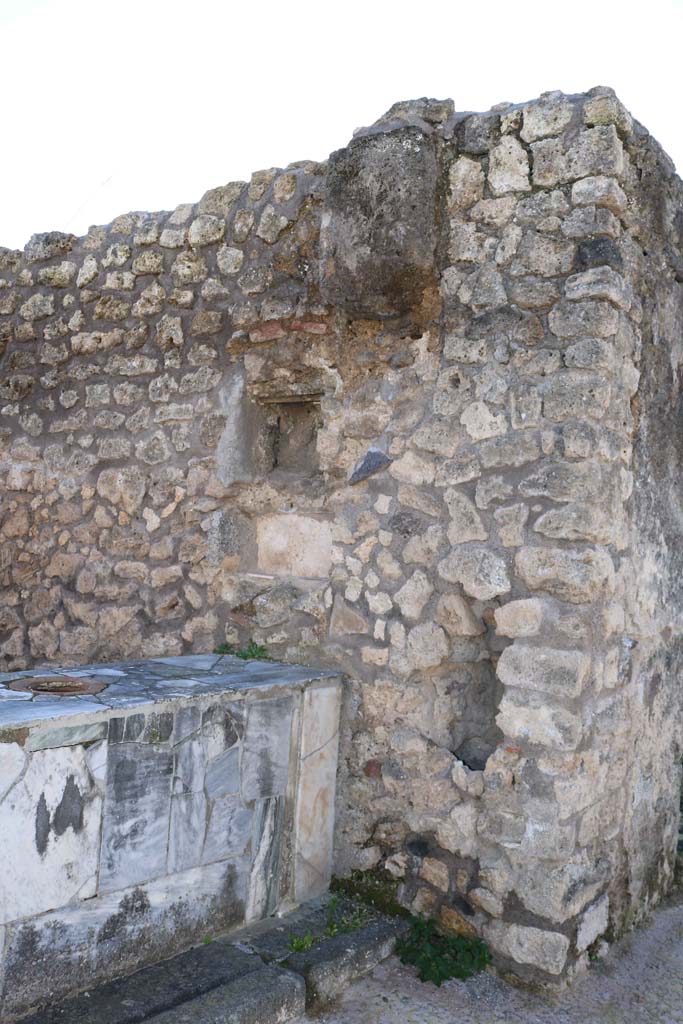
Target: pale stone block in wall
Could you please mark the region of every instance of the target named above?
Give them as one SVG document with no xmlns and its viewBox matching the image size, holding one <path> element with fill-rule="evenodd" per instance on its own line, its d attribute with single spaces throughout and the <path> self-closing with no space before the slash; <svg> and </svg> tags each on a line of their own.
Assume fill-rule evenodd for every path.
<svg viewBox="0 0 683 1024">
<path fill-rule="evenodd" d="M 609 917 L 609 898 L 606 894 L 585 912 L 579 925 L 576 941 L 577 950 L 582 951 L 588 948 L 607 929 Z"/>
<path fill-rule="evenodd" d="M 573 751 L 579 745 L 583 732 L 583 725 L 580 717 L 567 709 L 550 703 L 544 696 L 530 693 L 523 696 L 506 693 L 501 700 L 496 718 L 497 725 L 505 735 L 557 750 Z"/>
<path fill-rule="evenodd" d="M 509 686 L 522 687 L 547 693 L 555 697 L 573 698 L 579 696 L 582 691 L 590 666 L 590 658 L 581 652 L 574 650 L 558 650 L 540 646 L 534 646 L 517 641 L 503 651 L 497 665 L 497 673 L 502 682 Z"/>
<path fill-rule="evenodd" d="M 455 550 L 438 564 L 439 575 L 448 582 L 461 583 L 467 594 L 478 599 L 485 600 L 507 593 L 511 586 L 504 560 L 483 546 L 469 546 Z"/>
<path fill-rule="evenodd" d="M 488 175 L 489 185 L 494 196 L 500 196 L 510 192 L 521 191 L 530 191 L 531 187 L 529 180 L 529 162 L 527 153 L 517 139 L 512 136 L 506 136 L 501 141 L 498 146 L 491 150 L 489 158 L 489 171 Z"/>
<path fill-rule="evenodd" d="M 331 566 L 332 542 L 331 524 L 325 520 L 292 513 L 271 515 L 260 518 L 257 523 L 258 568 L 262 571 L 285 575 L 318 578 L 327 578 Z"/>
<path fill-rule="evenodd" d="M 544 590 L 553 595 L 575 603 L 588 602 L 612 590 L 614 586 L 614 566 L 607 551 L 600 549 L 575 550 L 558 548 L 527 547 L 520 550 L 516 558 L 516 571 L 531 589 Z"/>
<path fill-rule="evenodd" d="M 509 924 L 498 921 L 492 921 L 483 928 L 486 940 L 493 949 L 519 963 L 530 964 L 552 975 L 559 975 L 564 968 L 569 948 L 569 939 L 562 934 L 531 927 Z"/>
<path fill-rule="evenodd" d="M 496 609 L 494 613 L 497 632 L 502 636 L 517 637 L 524 637 L 533 636 L 539 633 L 543 619 L 544 611 L 544 603 L 536 598 L 518 600 L 509 602 Z"/>
</svg>

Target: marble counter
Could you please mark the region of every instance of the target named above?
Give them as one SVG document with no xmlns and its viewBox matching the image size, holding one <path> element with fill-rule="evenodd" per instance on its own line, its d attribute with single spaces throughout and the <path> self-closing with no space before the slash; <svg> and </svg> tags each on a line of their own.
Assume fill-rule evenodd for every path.
<svg viewBox="0 0 683 1024">
<path fill-rule="evenodd" d="M 36 1006 L 161 959 L 213 935 L 277 912 L 324 892 L 330 878 L 341 679 L 336 673 L 268 662 L 245 662 L 230 656 L 205 655 L 0 675 L 0 938 L 0 1018 L 6 1021 Z M 108 685 L 96 695 L 72 696 L 18 692 L 8 687 L 15 680 L 42 675 L 84 676 Z"/>
</svg>

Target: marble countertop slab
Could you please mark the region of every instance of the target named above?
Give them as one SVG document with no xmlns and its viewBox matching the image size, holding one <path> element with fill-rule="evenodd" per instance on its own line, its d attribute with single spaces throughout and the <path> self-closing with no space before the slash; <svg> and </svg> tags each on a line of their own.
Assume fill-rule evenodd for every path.
<svg viewBox="0 0 683 1024">
<path fill-rule="evenodd" d="M 97 716 L 133 709 L 230 693 L 233 699 L 239 699 L 251 691 L 267 691 L 329 683 L 340 679 L 339 673 L 329 670 L 265 661 L 245 661 L 230 655 L 195 655 L 191 656 L 151 659 L 63 668 L 44 667 L 26 671 L 0 674 L 0 740 L 3 730 L 30 727 L 49 721 Z M 17 679 L 60 676 L 91 677 L 108 684 L 106 688 L 96 695 L 31 694 L 9 690 L 9 683 Z"/>
</svg>

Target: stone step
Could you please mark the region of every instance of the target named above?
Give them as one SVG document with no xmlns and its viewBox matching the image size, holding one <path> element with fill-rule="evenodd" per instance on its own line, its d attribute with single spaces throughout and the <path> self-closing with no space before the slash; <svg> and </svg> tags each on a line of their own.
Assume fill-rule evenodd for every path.
<svg viewBox="0 0 683 1024">
<path fill-rule="evenodd" d="M 329 897 L 309 903 L 276 922 L 270 921 L 260 922 L 247 931 L 243 939 L 245 947 L 258 953 L 264 961 L 274 963 L 303 977 L 306 984 L 306 1005 L 309 1010 L 330 1002 L 353 980 L 367 973 L 393 952 L 397 938 L 408 926 L 404 920 L 391 918 L 359 906 L 349 899 L 335 898 L 331 913 Z M 316 938 L 310 949 L 299 952 L 292 951 L 293 938 L 301 939 L 307 936 Z M 330 936 L 326 934 L 331 920 L 339 932 Z"/>
<path fill-rule="evenodd" d="M 154 1016 L 149 1024 L 283 1024 L 305 1013 L 306 995 L 306 984 L 301 976 L 273 965 L 263 965 L 260 969 L 210 991 L 175 1008 Z"/>
<path fill-rule="evenodd" d="M 157 1024 L 280 1024 L 331 1001 L 352 981 L 371 971 L 379 962 L 391 954 L 405 922 L 360 909 L 348 899 L 331 904 L 327 896 L 303 906 L 281 918 L 271 918 L 208 943 L 129 976 L 111 981 L 62 1003 L 50 1006 L 21 1020 L 21 1024 L 140 1024 L 147 1021 Z M 314 940 L 310 948 L 296 953 L 291 947 L 303 939 Z"/>
<path fill-rule="evenodd" d="M 376 921 L 352 933 L 327 939 L 319 945 L 306 952 L 291 954 L 282 965 L 304 977 L 307 1009 L 315 1009 L 331 1002 L 353 981 L 368 973 L 394 951 L 397 937 L 397 926 L 395 921 Z"/>
<path fill-rule="evenodd" d="M 125 977 L 111 981 L 63 1002 L 52 1005 L 22 1020 L 20 1024 L 139 1024 L 166 1010 L 263 969 L 263 961 L 257 953 L 238 947 L 231 941 L 221 938 Z"/>
</svg>

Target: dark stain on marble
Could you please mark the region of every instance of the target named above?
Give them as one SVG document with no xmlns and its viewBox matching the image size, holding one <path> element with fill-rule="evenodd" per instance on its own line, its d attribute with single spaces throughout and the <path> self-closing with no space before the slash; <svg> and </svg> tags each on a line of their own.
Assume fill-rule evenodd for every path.
<svg viewBox="0 0 683 1024">
<path fill-rule="evenodd" d="M 109 917 L 97 934 L 97 942 L 102 943 L 108 941 L 127 930 L 132 926 L 139 924 L 140 920 L 150 909 L 150 902 L 144 889 L 136 887 L 133 891 L 125 894 L 119 904 L 119 909 L 116 913 Z"/>
<path fill-rule="evenodd" d="M 52 827 L 55 833 L 60 837 L 70 827 L 76 832 L 82 831 L 84 819 L 84 799 L 76 783 L 73 775 L 69 775 L 60 801 L 53 816 Z"/>
<path fill-rule="evenodd" d="M 50 815 L 45 798 L 44 793 L 41 793 L 36 810 L 35 827 L 35 835 L 36 847 L 41 858 L 46 851 L 48 843 L 50 830 Z"/>
</svg>

